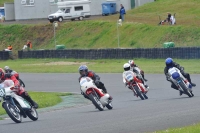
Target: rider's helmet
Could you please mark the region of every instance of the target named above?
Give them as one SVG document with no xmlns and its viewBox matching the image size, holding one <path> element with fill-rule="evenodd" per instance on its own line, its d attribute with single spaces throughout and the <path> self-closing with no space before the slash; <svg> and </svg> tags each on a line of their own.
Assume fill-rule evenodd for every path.
<svg viewBox="0 0 200 133">
<path fill-rule="evenodd" d="M 130 69 L 130 64 L 128 63 L 126 63 L 123 65 L 124 71 L 129 71 Z"/>
<path fill-rule="evenodd" d="M 135 65 L 134 60 L 129 60 L 128 62 L 132 68 L 133 66 L 134 68 L 134 63 Z"/>
<path fill-rule="evenodd" d="M 4 80 L 5 74 L 4 70 L 1 68 L 0 69 L 0 80 Z"/>
<path fill-rule="evenodd" d="M 167 58 L 165 61 L 166 65 L 168 68 L 173 67 L 173 59 L 171 58 Z"/>
<path fill-rule="evenodd" d="M 85 65 L 81 65 L 79 68 L 79 72 L 81 76 L 86 76 L 88 73 L 88 67 Z"/>
<path fill-rule="evenodd" d="M 10 70 L 9 66 L 5 66 L 4 69 L 6 73 Z"/>
</svg>

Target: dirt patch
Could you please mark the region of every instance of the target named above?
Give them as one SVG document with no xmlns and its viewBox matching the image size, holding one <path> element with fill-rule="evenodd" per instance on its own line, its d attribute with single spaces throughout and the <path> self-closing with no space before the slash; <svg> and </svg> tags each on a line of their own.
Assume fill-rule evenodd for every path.
<svg viewBox="0 0 200 133">
<path fill-rule="evenodd" d="M 30 64 L 23 64 L 26 66 L 40 66 L 44 65 L 48 66 L 57 65 L 82 65 L 93 64 L 95 63 L 87 62 L 64 62 L 60 61 L 62 62 L 54 62 L 44 63 Z"/>
</svg>

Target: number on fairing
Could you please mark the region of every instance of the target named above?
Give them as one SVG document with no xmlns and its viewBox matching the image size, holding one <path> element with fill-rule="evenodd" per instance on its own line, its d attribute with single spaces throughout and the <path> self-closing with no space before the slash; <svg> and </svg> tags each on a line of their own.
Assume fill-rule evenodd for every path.
<svg viewBox="0 0 200 133">
<path fill-rule="evenodd" d="M 177 72 L 174 68 L 169 70 L 170 75 L 171 75 L 176 72 Z"/>
<path fill-rule="evenodd" d="M 0 91 L 0 97 L 3 97 L 5 95 L 5 91 L 4 88 L 1 88 Z"/>
</svg>

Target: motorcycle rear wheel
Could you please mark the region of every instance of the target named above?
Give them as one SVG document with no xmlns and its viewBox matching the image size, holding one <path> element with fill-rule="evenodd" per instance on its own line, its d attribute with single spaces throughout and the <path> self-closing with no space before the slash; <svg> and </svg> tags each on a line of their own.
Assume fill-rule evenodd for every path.
<svg viewBox="0 0 200 133">
<path fill-rule="evenodd" d="M 29 118 L 34 121 L 38 120 L 38 114 L 36 109 L 34 108 L 30 108 L 32 109 L 26 112 L 26 113 Z"/>
<path fill-rule="evenodd" d="M 134 88 L 138 96 L 143 100 L 145 99 L 140 91 L 139 87 L 137 86 L 138 85 L 134 86 Z"/>
<path fill-rule="evenodd" d="M 3 106 L 8 115 L 13 121 L 17 123 L 21 123 L 22 122 L 22 118 L 19 112 L 17 112 L 15 108 L 12 104 L 8 103 L 5 103 L 4 106 Z"/>
<path fill-rule="evenodd" d="M 193 96 L 186 87 L 184 83 L 182 82 L 179 83 L 179 84 L 183 90 L 185 94 L 189 96 L 190 97 L 192 97 Z"/>
<path fill-rule="evenodd" d="M 144 98 L 147 99 L 148 99 L 148 98 L 146 94 L 143 94 Z"/>
<path fill-rule="evenodd" d="M 111 102 L 105 106 L 110 110 L 114 107 L 113 106 Z"/>
<path fill-rule="evenodd" d="M 95 106 L 97 108 L 101 111 L 105 110 L 103 108 L 103 106 L 98 98 L 91 93 L 91 94 L 88 95 L 88 96 L 92 102 Z"/>
</svg>

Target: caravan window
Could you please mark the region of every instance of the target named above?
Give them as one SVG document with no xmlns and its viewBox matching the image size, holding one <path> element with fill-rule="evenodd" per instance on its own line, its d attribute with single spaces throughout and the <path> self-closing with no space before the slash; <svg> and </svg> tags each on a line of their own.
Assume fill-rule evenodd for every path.
<svg viewBox="0 0 200 133">
<path fill-rule="evenodd" d="M 34 6 L 34 2 L 35 4 L 34 0 L 21 0 L 21 4 L 25 6 Z"/>
<path fill-rule="evenodd" d="M 66 9 L 65 13 L 70 13 L 70 9 Z"/>
<path fill-rule="evenodd" d="M 82 11 L 83 10 L 83 6 L 77 6 L 76 8 L 75 6 L 75 11 Z"/>
</svg>

